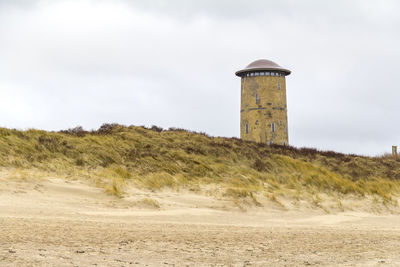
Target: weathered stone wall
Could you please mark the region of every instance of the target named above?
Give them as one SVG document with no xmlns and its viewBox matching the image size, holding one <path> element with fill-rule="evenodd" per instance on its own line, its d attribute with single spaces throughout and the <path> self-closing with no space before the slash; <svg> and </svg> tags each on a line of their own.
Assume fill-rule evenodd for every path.
<svg viewBox="0 0 400 267">
<path fill-rule="evenodd" d="M 251 77 L 241 77 L 241 138 L 245 140 L 250 140 L 258 142 L 271 143 L 283 145 L 288 145 L 288 139 L 286 89 L 285 76 L 255 76 Z M 275 126 L 275 132 L 271 131 L 273 122 Z M 246 134 L 246 123 L 249 131 Z"/>
</svg>

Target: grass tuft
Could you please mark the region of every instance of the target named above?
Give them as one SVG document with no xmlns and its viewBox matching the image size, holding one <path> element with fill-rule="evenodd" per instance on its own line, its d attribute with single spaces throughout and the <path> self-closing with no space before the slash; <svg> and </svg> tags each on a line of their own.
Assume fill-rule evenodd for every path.
<svg viewBox="0 0 400 267">
<path fill-rule="evenodd" d="M 147 208 L 156 209 L 160 209 L 161 207 L 159 202 L 153 199 L 149 198 L 145 198 L 141 200 L 136 202 L 137 205 L 140 206 Z"/>
</svg>

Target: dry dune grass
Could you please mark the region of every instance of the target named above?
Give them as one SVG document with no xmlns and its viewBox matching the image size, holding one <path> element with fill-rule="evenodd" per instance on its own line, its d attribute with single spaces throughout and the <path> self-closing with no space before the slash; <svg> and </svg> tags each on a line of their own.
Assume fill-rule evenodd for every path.
<svg viewBox="0 0 400 267">
<path fill-rule="evenodd" d="M 359 196 L 372 196 L 388 204 L 396 204 L 395 196 L 400 192 L 400 159 L 389 156 L 375 157 L 342 154 L 329 151 L 319 151 L 312 149 L 260 144 L 233 138 L 217 138 L 180 129 L 164 130 L 155 126 L 151 128 L 105 124 L 96 131 L 88 132 L 79 127 L 61 132 L 49 132 L 31 129 L 23 131 L 0 128 L 0 166 L 14 171 L 14 176 L 23 179 L 34 176 L 54 176 L 72 179 L 90 179 L 110 194 L 123 197 L 129 184 L 151 190 L 160 190 L 164 188 L 185 189 L 197 191 L 210 184 L 218 185 L 215 194 L 221 197 L 231 198 L 237 201 L 247 199 L 256 205 L 261 205 L 257 198 L 265 197 L 278 203 L 281 196 L 288 196 L 297 200 L 307 198 L 317 205 L 320 201 L 319 193 L 337 196 L 348 194 Z M 146 205 L 157 207 L 157 203 L 148 202 Z"/>
</svg>

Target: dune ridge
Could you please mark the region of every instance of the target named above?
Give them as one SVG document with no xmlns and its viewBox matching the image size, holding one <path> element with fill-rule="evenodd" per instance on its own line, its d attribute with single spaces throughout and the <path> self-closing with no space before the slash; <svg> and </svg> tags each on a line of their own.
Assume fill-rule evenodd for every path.
<svg viewBox="0 0 400 267">
<path fill-rule="evenodd" d="M 116 124 L 105 124 L 96 131 L 85 131 L 80 127 L 58 132 L 49 132 L 31 129 L 23 131 L 0 128 L 0 168 L 7 171 L 7 175 L 27 179 L 35 177 L 54 177 L 64 179 L 90 180 L 109 194 L 121 197 L 129 197 L 129 192 L 134 189 L 157 190 L 185 190 L 232 200 L 239 207 L 245 209 L 243 203 L 252 203 L 255 207 L 268 200 L 284 207 L 288 199 L 299 203 L 305 201 L 321 207 L 325 199 L 336 202 L 337 208 L 343 209 L 344 205 L 341 201 L 346 196 L 360 197 L 385 206 L 396 206 L 400 182 L 400 159 L 390 156 L 370 157 L 337 153 L 332 151 L 319 151 L 315 149 L 273 145 L 245 141 L 235 138 L 211 137 L 203 133 L 197 133 L 175 128 L 164 130 L 155 126 L 149 128 L 133 126 L 128 127 Z M 156 202 L 148 198 L 147 203 L 157 206 Z"/>
</svg>

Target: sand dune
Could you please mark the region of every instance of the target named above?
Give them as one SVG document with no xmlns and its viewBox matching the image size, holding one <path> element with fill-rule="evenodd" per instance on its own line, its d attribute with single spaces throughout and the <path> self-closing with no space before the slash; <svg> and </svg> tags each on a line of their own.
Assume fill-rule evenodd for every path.
<svg viewBox="0 0 400 267">
<path fill-rule="evenodd" d="M 244 213 L 231 201 L 201 194 L 171 191 L 153 192 L 132 188 L 129 196 L 122 199 L 105 194 L 103 190 L 83 181 L 69 181 L 58 179 L 38 179 L 26 181 L 0 178 L 0 266 L 185 266 L 293 266 L 311 265 L 334 266 L 396 266 L 400 265 L 400 217 L 396 214 L 396 208 L 373 214 L 374 209 L 366 207 L 340 212 L 304 207 L 284 209 L 273 203 L 263 203 L 263 207 L 249 206 Z"/>
</svg>

